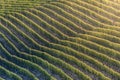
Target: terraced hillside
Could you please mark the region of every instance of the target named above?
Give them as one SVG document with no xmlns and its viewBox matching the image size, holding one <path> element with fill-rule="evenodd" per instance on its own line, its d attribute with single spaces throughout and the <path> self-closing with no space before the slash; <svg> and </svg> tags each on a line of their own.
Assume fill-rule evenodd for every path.
<svg viewBox="0 0 120 80">
<path fill-rule="evenodd" d="M 27 10 L 26 9 L 38 6 L 40 6 L 40 4 L 44 4 L 44 3 L 52 1 L 57 1 L 55 0 L 0 0 L 0 15 L 11 14 L 9 13 L 19 12 L 23 10 Z"/>
<path fill-rule="evenodd" d="M 26 0 L 26 2 L 21 2 L 25 0 L 18 0 L 12 2 L 8 0 L 10 5 L 10 6 L 6 7 L 2 7 L 0 11 L 0 69 L 0 80 L 120 80 L 120 0 L 115 1 L 111 0 L 65 0 L 47 1 L 43 4 L 37 0 L 33 0 L 34 3 L 29 2 L 29 0 Z M 26 5 L 24 4 L 29 3 Z M 18 5 L 18 7 L 15 6 Z M 8 2 L 3 2 L 6 3 Z"/>
</svg>

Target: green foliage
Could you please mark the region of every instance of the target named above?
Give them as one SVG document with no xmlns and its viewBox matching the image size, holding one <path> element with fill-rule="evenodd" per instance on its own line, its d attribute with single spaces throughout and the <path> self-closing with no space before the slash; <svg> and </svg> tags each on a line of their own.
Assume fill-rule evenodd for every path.
<svg viewBox="0 0 120 80">
<path fill-rule="evenodd" d="M 5 80 L 9 79 L 14 80 L 20 80 L 24 79 L 31 80 L 40 80 L 38 79 L 47 80 L 80 80 L 78 79 L 85 80 L 120 80 L 120 73 L 119 75 L 120 69 L 120 31 L 120 9 L 119 3 L 114 2 L 113 4 L 111 0 L 1 0 L 0 3 L 0 43 L 0 80 Z"/>
</svg>

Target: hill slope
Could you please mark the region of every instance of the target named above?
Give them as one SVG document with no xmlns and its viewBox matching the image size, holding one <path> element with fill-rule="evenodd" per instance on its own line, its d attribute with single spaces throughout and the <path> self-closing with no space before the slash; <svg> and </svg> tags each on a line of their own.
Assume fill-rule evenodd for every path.
<svg viewBox="0 0 120 80">
<path fill-rule="evenodd" d="M 119 5 L 120 3 L 116 1 L 113 4 L 112 0 L 60 0 L 53 2 L 47 2 L 38 6 L 33 6 L 36 3 L 32 3 L 32 8 L 26 8 L 25 10 L 13 11 L 17 7 L 13 7 L 11 13 L 5 13 L 0 11 L 3 15 L 0 16 L 0 80 L 120 80 L 120 9 Z M 4 8 L 3 12 L 4 11 L 10 11 Z M 29 5 L 26 6 L 29 7 Z"/>
</svg>

